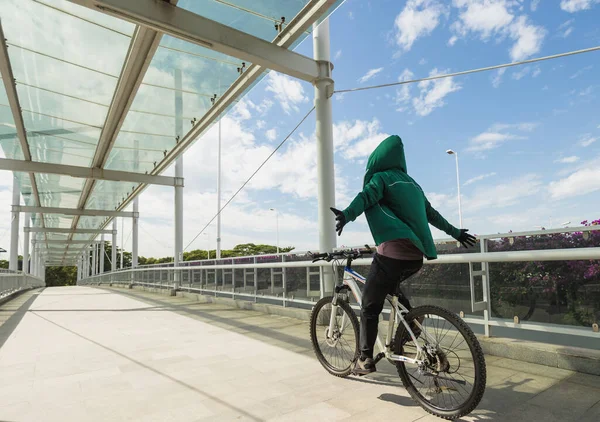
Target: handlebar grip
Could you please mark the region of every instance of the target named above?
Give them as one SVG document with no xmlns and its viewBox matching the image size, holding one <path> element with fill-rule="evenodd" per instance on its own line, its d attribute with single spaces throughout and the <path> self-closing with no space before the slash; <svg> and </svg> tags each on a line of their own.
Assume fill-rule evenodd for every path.
<svg viewBox="0 0 600 422">
<path fill-rule="evenodd" d="M 314 254 L 312 255 L 313 261 L 311 262 L 316 262 L 316 261 L 321 259 L 326 258 L 328 257 L 328 253 L 322 253 L 320 254 Z"/>
</svg>

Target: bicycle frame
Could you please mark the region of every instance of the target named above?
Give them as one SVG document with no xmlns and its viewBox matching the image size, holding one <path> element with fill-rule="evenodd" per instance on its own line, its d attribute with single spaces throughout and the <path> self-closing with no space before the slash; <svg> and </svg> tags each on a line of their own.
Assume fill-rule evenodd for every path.
<svg viewBox="0 0 600 422">
<path fill-rule="evenodd" d="M 403 316 L 409 311 L 403 304 L 399 303 L 397 296 L 387 299 L 391 304 L 391 309 L 385 345 L 382 341 L 380 334 L 377 335 L 377 345 L 384 355 L 381 356 L 393 361 L 400 361 L 416 365 L 420 365 L 425 362 L 420 358 L 424 353 L 423 349 L 417 341 L 415 336 Z M 402 355 L 393 354 L 391 341 L 396 324 L 403 323 L 417 348 L 416 359 L 406 357 Z M 365 283 L 367 279 L 347 266 L 344 269 L 344 275 L 342 285 L 348 286 L 360 307 L 362 303 L 362 295 L 359 286 L 356 282 Z M 332 304 L 332 313 L 330 319 L 328 334 L 334 332 L 335 320 L 335 316 L 337 313 L 337 301 L 339 293 L 334 293 Z M 418 321 L 414 321 L 423 334 L 429 336 Z M 343 330 L 345 314 L 343 315 L 341 326 Z"/>
</svg>

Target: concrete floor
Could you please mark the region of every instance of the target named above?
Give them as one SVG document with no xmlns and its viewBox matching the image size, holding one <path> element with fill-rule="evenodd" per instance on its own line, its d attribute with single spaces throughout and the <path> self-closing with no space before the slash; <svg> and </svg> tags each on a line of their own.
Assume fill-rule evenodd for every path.
<svg viewBox="0 0 600 422">
<path fill-rule="evenodd" d="M 397 421 L 427 421 L 442 420 L 429 415 L 412 402 L 391 365 L 382 361 L 378 366 L 378 372 L 369 377 L 340 379 L 327 374 L 314 357 L 309 339 L 307 323 L 289 318 L 230 308 L 216 304 L 202 304 L 178 297 L 170 297 L 133 290 L 101 289 L 82 287 L 66 287 L 26 293 L 0 308 L 0 421 L 263 421 L 375 420 L 392 417 Z M 478 409 L 462 420 L 469 421 L 573 421 L 596 422 L 600 420 L 600 377 L 487 356 L 488 379 L 486 393 Z"/>
</svg>

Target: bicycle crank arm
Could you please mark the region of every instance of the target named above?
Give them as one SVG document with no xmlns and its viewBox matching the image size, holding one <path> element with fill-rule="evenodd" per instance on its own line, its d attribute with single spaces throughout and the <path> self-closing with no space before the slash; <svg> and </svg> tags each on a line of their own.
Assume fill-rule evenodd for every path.
<svg viewBox="0 0 600 422">
<path fill-rule="evenodd" d="M 467 385 L 467 382 L 462 380 L 458 380 L 437 375 L 429 373 L 425 373 L 422 375 L 429 377 L 435 377 L 436 379 L 448 381 L 456 383 L 460 385 Z"/>
<path fill-rule="evenodd" d="M 379 354 L 375 356 L 374 361 L 375 365 L 376 364 L 382 359 L 386 357 L 385 353 L 381 352 Z"/>
</svg>

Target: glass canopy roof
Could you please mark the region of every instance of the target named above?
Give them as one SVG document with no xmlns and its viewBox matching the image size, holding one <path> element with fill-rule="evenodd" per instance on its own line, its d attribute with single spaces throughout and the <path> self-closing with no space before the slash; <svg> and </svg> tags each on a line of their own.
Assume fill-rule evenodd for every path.
<svg viewBox="0 0 600 422">
<path fill-rule="evenodd" d="M 192 121 L 201 119 L 214 104 L 213 100 L 236 86 L 241 78 L 239 69 L 244 61 L 246 70 L 252 63 L 167 35 L 162 35 L 158 48 L 149 55 L 150 62 L 124 116 L 122 123 L 105 155 L 99 145 L 128 54 L 139 27 L 132 23 L 77 4 L 78 0 L 2 0 L 0 16 L 21 111 L 31 161 L 92 168 L 96 159 L 105 169 L 151 174 L 176 145 L 175 97 L 179 96 L 183 105 L 183 136 L 192 128 Z M 289 31 L 291 50 L 313 30 L 310 25 L 298 31 L 290 24 L 298 14 L 310 10 L 313 15 L 306 17 L 310 22 L 320 22 L 344 0 L 330 0 L 326 11 L 318 16 L 309 8 L 324 0 L 179 0 L 177 7 L 270 42 L 275 43 L 283 17 L 283 31 Z M 55 174 L 15 172 L 26 206 L 104 210 L 121 210 L 140 192 L 139 183 L 90 180 Z M 25 160 L 4 81 L 0 85 L 0 148 L 8 159 Z M 112 218 L 48 214 L 32 214 L 33 227 L 102 230 Z M 94 240 L 96 234 L 55 233 L 36 233 L 38 240 Z M 81 244 L 49 244 L 45 247 L 70 253 L 83 248 Z M 240 89 L 236 101 L 248 91 Z M 262 70 L 252 85 L 265 75 Z"/>
</svg>

